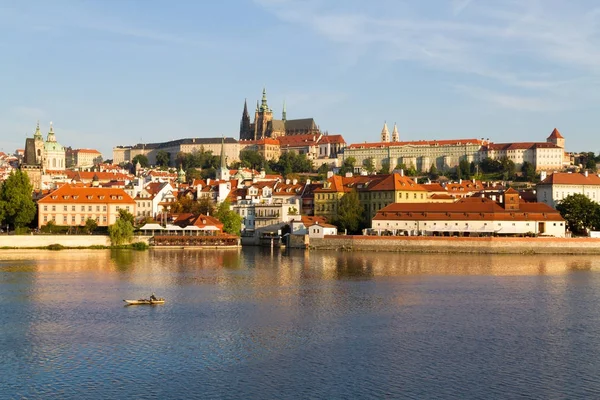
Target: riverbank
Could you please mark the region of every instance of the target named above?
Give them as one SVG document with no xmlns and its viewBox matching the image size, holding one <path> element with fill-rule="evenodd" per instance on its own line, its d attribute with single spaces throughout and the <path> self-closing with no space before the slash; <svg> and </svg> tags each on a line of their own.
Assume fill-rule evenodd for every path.
<svg viewBox="0 0 600 400">
<path fill-rule="evenodd" d="M 592 238 L 543 238 L 539 237 L 527 238 L 511 238 L 489 237 L 470 238 L 460 237 L 426 237 L 420 236 L 390 237 L 368 236 L 326 236 L 322 239 L 311 238 L 307 248 L 314 250 L 365 251 L 419 253 L 461 253 L 486 254 L 600 254 L 600 239 Z"/>
<path fill-rule="evenodd" d="M 104 235 L 0 235 L 0 249 L 46 249 L 52 246 L 59 246 L 65 249 L 101 249 L 112 248 L 110 238 Z M 135 236 L 132 243 L 142 243 L 149 244 L 150 236 Z"/>
</svg>

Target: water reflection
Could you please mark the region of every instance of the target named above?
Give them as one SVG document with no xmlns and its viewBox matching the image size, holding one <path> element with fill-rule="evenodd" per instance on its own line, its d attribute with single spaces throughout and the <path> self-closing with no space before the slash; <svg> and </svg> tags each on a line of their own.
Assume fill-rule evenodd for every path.
<svg viewBox="0 0 600 400">
<path fill-rule="evenodd" d="M 482 398 L 528 396 L 538 398 L 599 398 L 600 384 L 594 380 L 600 356 L 600 261 L 594 256 L 546 256 L 418 254 L 285 251 L 258 248 L 239 250 L 196 250 L 156 249 L 148 251 L 112 250 L 0 252 L 0 351 L 4 358 L 0 366 L 0 392 L 11 398 L 162 398 L 167 397 L 244 398 Z M 153 291 L 168 299 L 162 307 L 122 307 L 122 299 L 146 296 Z"/>
</svg>

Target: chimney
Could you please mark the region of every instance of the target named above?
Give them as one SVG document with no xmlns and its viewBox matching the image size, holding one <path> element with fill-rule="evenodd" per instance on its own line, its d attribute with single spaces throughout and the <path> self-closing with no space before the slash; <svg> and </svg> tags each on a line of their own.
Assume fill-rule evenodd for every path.
<svg viewBox="0 0 600 400">
<path fill-rule="evenodd" d="M 345 177 L 349 178 L 353 176 L 353 173 L 351 172 L 347 172 L 345 175 Z"/>
<path fill-rule="evenodd" d="M 402 169 L 400 169 L 400 176 L 404 176 L 404 170 Z"/>
<path fill-rule="evenodd" d="M 284 183 L 289 185 L 290 184 L 290 180 L 288 179 L 287 179 L 284 181 L 286 182 Z"/>
<path fill-rule="evenodd" d="M 328 171 L 327 174 L 327 179 L 331 178 L 333 175 L 334 175 L 332 171 Z"/>
<path fill-rule="evenodd" d="M 540 174 L 540 180 L 542 181 L 546 179 L 547 175 L 546 171 L 541 171 Z"/>
<path fill-rule="evenodd" d="M 306 180 L 306 185 L 310 185 L 311 184 L 311 180 L 309 179 Z"/>
<path fill-rule="evenodd" d="M 587 177 L 588 177 L 588 173 L 587 169 L 584 173 L 584 176 Z"/>
<path fill-rule="evenodd" d="M 296 180 L 298 179 L 293 179 L 292 181 L 292 185 L 296 185 L 298 181 Z"/>
<path fill-rule="evenodd" d="M 462 184 L 462 179 L 459 179 L 459 184 Z"/>
</svg>

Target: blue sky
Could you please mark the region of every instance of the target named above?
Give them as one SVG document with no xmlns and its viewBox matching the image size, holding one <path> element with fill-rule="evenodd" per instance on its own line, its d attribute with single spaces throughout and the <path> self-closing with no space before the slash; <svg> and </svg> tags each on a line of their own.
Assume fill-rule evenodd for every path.
<svg viewBox="0 0 600 400">
<path fill-rule="evenodd" d="M 488 138 L 495 142 L 520 141 L 544 141 L 555 126 L 565 135 L 568 151 L 600 151 L 600 137 L 597 133 L 600 72 L 600 4 L 592 0 L 338 0 L 104 1 L 40 1 L 0 0 L 0 149 L 8 153 L 24 146 L 26 135 L 32 135 L 38 118 L 45 133 L 53 120 L 58 140 L 65 146 L 95 148 L 111 159 L 113 146 L 194 137 L 238 136 L 244 97 L 252 108 L 266 85 L 270 106 L 279 117 L 285 99 L 289 119 L 313 117 L 323 130 L 344 135 L 347 142 L 377 141 L 384 121 L 391 126 L 397 122 L 402 140 L 469 138 Z"/>
</svg>

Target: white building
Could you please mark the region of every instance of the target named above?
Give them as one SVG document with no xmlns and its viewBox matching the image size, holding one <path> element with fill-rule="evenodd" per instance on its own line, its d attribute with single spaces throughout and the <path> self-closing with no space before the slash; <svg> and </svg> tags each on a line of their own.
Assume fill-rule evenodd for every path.
<svg viewBox="0 0 600 400">
<path fill-rule="evenodd" d="M 587 171 L 583 173 L 563 173 L 557 172 L 545 178 L 542 173 L 542 182 L 537 185 L 536 189 L 537 200 L 538 202 L 547 204 L 552 207 L 556 207 L 557 203 L 570 195 L 577 194 L 582 194 L 596 202 L 600 202 L 600 175 L 589 173 Z"/>
<path fill-rule="evenodd" d="M 431 235 L 440 236 L 459 235 L 463 236 L 500 235 L 524 235 L 529 234 L 559 237 L 565 237 L 566 227 L 565 222 L 558 211 L 543 203 L 528 203 L 520 201 L 518 192 L 513 189 L 507 189 L 499 203 L 487 198 L 479 197 L 471 197 L 463 198 L 453 203 L 393 203 L 378 211 L 372 222 L 372 229 L 379 234 L 406 235 Z"/>
</svg>

